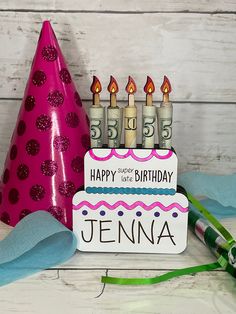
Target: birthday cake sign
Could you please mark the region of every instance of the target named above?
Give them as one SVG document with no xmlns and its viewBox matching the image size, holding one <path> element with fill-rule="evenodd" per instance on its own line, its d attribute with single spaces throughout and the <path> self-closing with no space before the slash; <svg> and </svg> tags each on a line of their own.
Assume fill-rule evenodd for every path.
<svg viewBox="0 0 236 314">
<path fill-rule="evenodd" d="M 77 192 L 73 199 L 73 229 L 78 238 L 78 249 L 82 251 L 107 252 L 154 253 L 180 253 L 186 248 L 187 242 L 188 203 L 186 196 L 177 192 L 177 157 L 171 146 L 172 105 L 169 101 L 165 87 L 169 85 L 167 92 L 171 90 L 168 79 L 164 80 L 162 87 L 164 95 L 163 105 L 157 109 L 152 104 L 152 93 L 155 89 L 152 81 L 149 77 L 144 89 L 147 94 L 146 107 L 143 112 L 143 148 L 136 148 L 136 135 L 137 117 L 133 94 L 137 90 L 133 79 L 130 77 L 126 89 L 129 94 L 129 101 L 124 113 L 125 139 L 125 148 L 120 148 L 120 134 L 122 110 L 117 106 L 114 92 L 118 90 L 117 82 L 112 77 L 108 89 L 112 93 L 111 105 L 108 109 L 108 143 L 110 148 L 102 148 L 104 129 L 104 108 L 100 105 L 99 96 L 101 85 L 97 78 L 94 79 L 91 89 L 94 94 L 92 106 L 90 112 L 91 148 L 86 154 L 84 159 L 85 175 L 85 190 Z M 149 130 L 157 129 L 155 122 L 159 119 L 159 148 L 154 148 L 154 133 Z M 111 128 L 118 127 L 115 131 Z"/>
<path fill-rule="evenodd" d="M 137 190 L 149 191 L 151 193 L 155 191 L 158 194 L 175 194 L 177 177 L 177 158 L 174 152 L 170 150 L 143 149 L 120 149 L 92 149 L 86 154 L 85 159 L 86 174 L 85 179 L 85 184 L 88 190 L 92 192 L 94 187 L 95 188 L 103 187 L 103 191 L 113 188 L 128 188 L 134 191 Z M 158 162 L 158 169 L 156 166 Z"/>
<path fill-rule="evenodd" d="M 186 246 L 188 201 L 184 195 L 176 192 L 177 160 L 176 155 L 170 150 L 148 149 L 141 153 L 139 149 L 122 149 L 118 150 L 112 149 L 91 149 L 85 156 L 85 166 L 86 180 L 85 191 L 77 192 L 73 199 L 74 217 L 74 231 L 79 239 L 78 249 L 83 251 L 120 252 L 173 253 L 182 252 Z M 130 180 L 125 181 L 122 187 L 122 177 L 118 169 L 129 169 L 128 175 Z M 168 159 L 171 167 L 168 170 Z"/>
</svg>

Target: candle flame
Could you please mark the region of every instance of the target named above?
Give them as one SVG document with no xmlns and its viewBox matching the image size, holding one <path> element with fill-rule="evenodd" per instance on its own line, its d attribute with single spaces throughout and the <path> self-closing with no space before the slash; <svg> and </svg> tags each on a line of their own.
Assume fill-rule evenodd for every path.
<svg viewBox="0 0 236 314">
<path fill-rule="evenodd" d="M 127 85 L 126 86 L 126 92 L 129 94 L 134 94 L 137 90 L 137 88 L 135 82 L 131 76 L 129 76 Z"/>
<path fill-rule="evenodd" d="M 160 88 L 161 92 L 164 94 L 169 94 L 171 91 L 172 90 L 171 85 L 168 78 L 165 76 L 164 75 L 164 79 L 162 84 Z"/>
<path fill-rule="evenodd" d="M 93 76 L 93 81 L 91 86 L 90 89 L 93 94 L 98 93 L 100 93 L 102 91 L 102 87 L 100 82 L 98 78 L 95 76 Z"/>
<path fill-rule="evenodd" d="M 147 94 L 152 94 L 155 90 L 155 86 L 152 80 L 148 75 L 147 77 L 147 81 L 144 87 L 144 92 Z"/>
<path fill-rule="evenodd" d="M 112 94 L 116 93 L 120 90 L 119 89 L 117 82 L 113 76 L 110 76 L 110 82 L 107 88 L 108 89 L 108 93 L 109 92 Z"/>
</svg>

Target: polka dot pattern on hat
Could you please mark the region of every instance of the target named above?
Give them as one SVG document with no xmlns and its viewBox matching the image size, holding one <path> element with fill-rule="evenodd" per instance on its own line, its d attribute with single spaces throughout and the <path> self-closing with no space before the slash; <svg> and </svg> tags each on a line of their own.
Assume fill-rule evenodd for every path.
<svg viewBox="0 0 236 314">
<path fill-rule="evenodd" d="M 43 24 L 35 55 L 32 59 L 31 72 L 25 89 L 25 93 L 12 137 L 9 150 L 1 178 L 0 193 L 0 219 L 6 223 L 14 226 L 18 221 L 37 210 L 46 210 L 68 227 L 72 228 L 72 198 L 74 194 L 84 183 L 84 155 L 90 144 L 89 133 L 89 120 L 82 106 L 81 98 L 76 90 L 69 71 L 53 31 L 48 21 Z"/>
<path fill-rule="evenodd" d="M 29 167 L 25 164 L 20 164 L 17 168 L 17 176 L 19 180 L 24 180 L 28 178 L 29 174 Z"/>
<path fill-rule="evenodd" d="M 30 190 L 30 195 L 32 199 L 32 200 L 37 201 L 39 201 L 43 199 L 45 195 L 45 188 L 41 185 L 37 184 L 33 186 L 32 186 Z"/>
<path fill-rule="evenodd" d="M 43 71 L 37 70 L 39 71 L 35 71 L 33 75 L 32 81 L 34 85 L 39 87 L 43 85 L 46 81 L 46 75 Z"/>
<path fill-rule="evenodd" d="M 32 111 L 34 109 L 36 102 L 34 96 L 29 95 L 29 96 L 26 97 L 25 102 L 25 110 L 28 112 Z"/>
<path fill-rule="evenodd" d="M 49 206 L 48 212 L 55 218 L 59 221 L 62 222 L 64 219 L 64 211 L 61 207 L 57 206 L 51 206 L 50 208 Z"/>
<path fill-rule="evenodd" d="M 59 193 L 64 196 L 67 197 L 72 197 L 74 194 L 76 190 L 74 183 L 70 181 L 65 181 L 61 183 L 59 187 Z"/>
<path fill-rule="evenodd" d="M 52 107 L 58 107 L 62 105 L 64 101 L 64 97 L 62 93 L 60 91 L 56 90 L 54 91 L 49 93 L 47 99 L 49 103 Z"/>
<path fill-rule="evenodd" d="M 62 152 L 63 152 L 67 151 L 70 145 L 70 141 L 68 137 L 64 136 L 57 136 L 54 138 L 53 145 L 54 147 L 57 151 Z"/>
<path fill-rule="evenodd" d="M 52 176 L 57 172 L 58 168 L 58 166 L 56 162 L 52 160 L 45 160 L 41 165 L 41 171 L 43 175 L 48 176 Z"/>
<path fill-rule="evenodd" d="M 25 217 L 30 214 L 31 214 L 31 211 L 28 209 L 24 209 L 20 212 L 19 219 L 19 220 L 23 219 Z"/>
<path fill-rule="evenodd" d="M 68 127 L 73 128 L 74 128 L 78 127 L 79 123 L 79 119 L 77 114 L 74 112 L 70 112 L 68 113 L 67 114 L 65 120 Z"/>
<path fill-rule="evenodd" d="M 42 53 L 43 59 L 49 62 L 54 61 L 56 60 L 58 55 L 57 52 L 56 48 L 51 45 L 47 45 L 49 46 L 45 46 L 42 50 Z"/>
<path fill-rule="evenodd" d="M 66 84 L 70 84 L 71 82 L 71 77 L 69 71 L 65 68 L 63 68 L 59 73 L 60 78 L 62 81 L 63 82 Z"/>
<path fill-rule="evenodd" d="M 26 151 L 29 155 L 34 156 L 38 154 L 40 150 L 40 145 L 38 141 L 34 139 L 32 139 L 28 141 L 26 145 Z"/>
<path fill-rule="evenodd" d="M 42 131 L 46 131 L 50 129 L 51 129 L 52 125 L 52 123 L 51 118 L 47 115 L 43 114 L 39 116 L 36 120 L 36 126 L 38 130 Z"/>
</svg>

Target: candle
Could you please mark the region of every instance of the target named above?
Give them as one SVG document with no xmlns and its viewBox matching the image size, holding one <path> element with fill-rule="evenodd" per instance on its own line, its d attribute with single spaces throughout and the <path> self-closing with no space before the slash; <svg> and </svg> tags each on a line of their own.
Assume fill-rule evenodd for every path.
<svg viewBox="0 0 236 314">
<path fill-rule="evenodd" d="M 102 89 L 101 83 L 100 82 L 96 76 L 93 76 L 93 81 L 90 89 L 93 94 L 93 101 L 92 105 L 89 109 L 90 123 L 90 135 L 91 147 L 101 147 L 103 146 L 104 134 L 104 107 L 101 106 L 100 101 L 100 95 L 99 95 Z"/>
<path fill-rule="evenodd" d="M 110 82 L 107 88 L 110 94 L 110 105 L 107 110 L 107 117 L 108 137 L 108 147 L 119 147 L 120 145 L 121 134 L 122 126 L 122 109 L 118 107 L 116 99 L 116 94 L 119 90 L 118 85 L 115 79 L 114 79 L 112 75 L 110 78 Z"/>
<path fill-rule="evenodd" d="M 128 81 L 126 88 L 127 94 L 128 92 L 128 104 L 125 108 L 124 110 L 125 138 L 125 147 L 128 148 L 136 148 L 137 142 L 137 108 L 135 105 L 134 98 L 134 94 L 137 90 L 136 85 L 134 81 L 131 76 L 129 76 Z"/>
<path fill-rule="evenodd" d="M 159 147 L 162 148 L 168 148 L 170 149 L 172 145 L 172 121 L 173 109 L 172 104 L 169 100 L 169 95 L 171 91 L 171 85 L 167 77 L 165 75 L 164 77 L 163 84 L 162 84 L 160 89 L 163 94 L 163 100 L 159 108 L 157 108 L 158 121 L 159 131 Z"/>
<path fill-rule="evenodd" d="M 142 124 L 143 125 L 142 130 L 143 130 L 142 135 L 142 146 L 145 148 L 153 148 L 155 143 L 155 139 L 156 119 L 156 108 L 157 107 L 153 106 L 153 102 L 152 95 L 155 90 L 155 88 L 154 84 L 152 80 L 148 75 L 147 77 L 147 81 L 144 87 L 144 91 L 146 94 L 146 103 L 143 107 Z"/>
</svg>

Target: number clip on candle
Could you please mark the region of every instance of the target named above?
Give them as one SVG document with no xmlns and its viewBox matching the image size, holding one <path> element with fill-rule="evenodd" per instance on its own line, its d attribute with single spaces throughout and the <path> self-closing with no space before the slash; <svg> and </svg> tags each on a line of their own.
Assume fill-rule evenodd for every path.
<svg viewBox="0 0 236 314">
<path fill-rule="evenodd" d="M 116 148 L 120 146 L 121 133 L 122 127 L 122 109 L 118 107 L 116 100 L 116 94 L 119 90 L 118 85 L 115 79 L 114 79 L 112 75 L 110 78 L 110 82 L 107 88 L 110 94 L 110 105 L 107 110 L 107 117 L 108 137 L 108 147 L 112 148 Z"/>
<path fill-rule="evenodd" d="M 157 108 L 158 121 L 159 133 L 159 147 L 162 148 L 166 148 L 170 149 L 172 145 L 172 122 L 173 108 L 172 104 L 169 100 L 169 95 L 171 91 L 171 85 L 167 77 L 165 76 L 164 75 L 164 80 L 162 85 L 161 88 L 160 88 L 163 94 L 163 100 L 159 108 Z"/>
<path fill-rule="evenodd" d="M 147 77 L 147 81 L 144 87 L 144 91 L 146 94 L 146 103 L 143 107 L 142 124 L 143 124 L 142 131 L 142 144 L 143 148 L 153 148 L 155 144 L 155 139 L 156 119 L 156 108 L 157 107 L 153 106 L 153 102 L 152 95 L 155 90 L 155 88 L 154 84 L 152 80 L 148 75 Z"/>
<path fill-rule="evenodd" d="M 137 142 L 137 108 L 135 105 L 134 98 L 134 94 L 137 90 L 136 85 L 134 81 L 130 75 L 128 81 L 126 88 L 126 90 L 128 94 L 128 104 L 125 108 L 124 110 L 125 130 L 125 147 L 128 148 L 136 148 Z"/>
<path fill-rule="evenodd" d="M 89 109 L 90 123 L 90 135 L 91 147 L 101 147 L 103 146 L 104 136 L 104 113 L 105 115 L 104 107 L 101 106 L 100 101 L 100 97 L 99 93 L 101 92 L 102 88 L 101 84 L 97 77 L 93 75 L 93 82 L 90 89 L 93 94 L 93 101 L 92 105 Z"/>
</svg>

